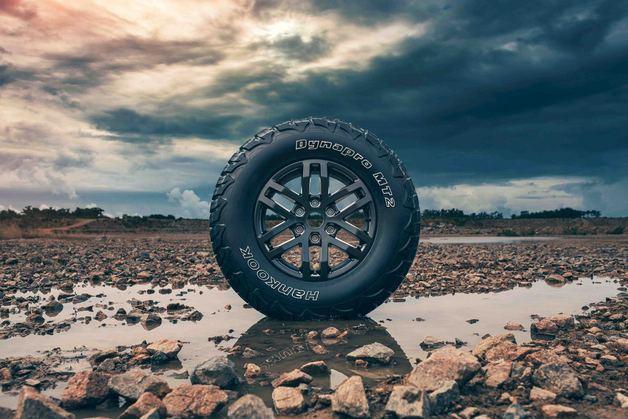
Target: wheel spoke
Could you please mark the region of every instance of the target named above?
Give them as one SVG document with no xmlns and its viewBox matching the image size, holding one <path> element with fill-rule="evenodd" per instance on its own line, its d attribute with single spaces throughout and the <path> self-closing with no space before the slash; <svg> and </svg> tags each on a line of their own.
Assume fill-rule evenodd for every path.
<svg viewBox="0 0 628 419">
<path fill-rule="evenodd" d="M 284 253 L 300 243 L 302 239 L 295 237 L 277 246 L 272 248 L 269 252 L 269 256 L 274 259 L 280 256 Z"/>
<path fill-rule="evenodd" d="M 320 177 L 321 181 L 320 190 L 321 200 L 326 201 L 329 194 L 329 175 L 327 162 L 320 162 Z"/>
<path fill-rule="evenodd" d="M 300 270 L 304 279 L 309 279 L 311 275 L 310 258 L 310 252 L 308 239 L 304 238 L 301 242 L 301 265 Z"/>
<path fill-rule="evenodd" d="M 301 189 L 301 198 L 306 201 L 309 199 L 310 191 L 310 179 L 311 175 L 310 168 L 310 162 L 303 162 L 302 164 Z"/>
<path fill-rule="evenodd" d="M 366 205 L 372 201 L 369 197 L 365 196 L 365 197 L 359 199 L 342 210 L 339 212 L 338 217 L 342 219 L 350 215 L 355 211 Z"/>
<path fill-rule="evenodd" d="M 271 199 L 263 195 L 259 197 L 259 201 L 278 214 L 286 219 L 292 219 L 293 217 L 292 213 L 276 202 Z"/>
<path fill-rule="evenodd" d="M 335 202 L 356 191 L 363 187 L 363 183 L 359 180 L 355 180 L 354 182 L 341 188 L 332 194 L 329 198 L 329 203 Z"/>
<path fill-rule="evenodd" d="M 270 188 L 279 193 L 287 197 L 296 202 L 301 202 L 301 197 L 296 193 L 287 187 L 271 179 L 268 183 L 269 188 Z"/>
<path fill-rule="evenodd" d="M 295 224 L 296 224 L 296 220 L 286 220 L 274 226 L 269 230 L 264 233 L 260 236 L 260 240 L 264 243 L 278 235 Z"/>
<path fill-rule="evenodd" d="M 360 249 L 334 237 L 329 237 L 330 243 L 339 248 L 349 255 L 352 259 L 361 259 L 363 254 Z"/>
<path fill-rule="evenodd" d="M 320 280 L 326 280 L 329 274 L 329 243 L 326 238 L 323 238 L 322 243 L 321 249 L 320 264 Z"/>
<path fill-rule="evenodd" d="M 366 231 L 362 230 L 350 223 L 344 220 L 336 220 L 335 223 L 341 228 L 347 231 L 359 239 L 363 243 L 369 243 L 371 240 L 371 238 Z"/>
</svg>

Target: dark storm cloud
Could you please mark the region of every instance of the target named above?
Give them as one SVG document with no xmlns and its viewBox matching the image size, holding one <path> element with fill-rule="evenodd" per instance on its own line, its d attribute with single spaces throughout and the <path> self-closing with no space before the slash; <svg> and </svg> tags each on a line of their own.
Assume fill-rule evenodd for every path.
<svg viewBox="0 0 628 419">
<path fill-rule="evenodd" d="M 462 2 L 443 7 L 432 18 L 428 32 L 424 36 L 406 41 L 401 53 L 376 59 L 366 70 L 340 70 L 310 73 L 305 80 L 286 82 L 280 72 L 261 72 L 234 76 L 216 85 L 224 91 L 241 91 L 243 86 L 252 86 L 243 91 L 246 99 L 264 106 L 256 118 L 238 119 L 215 116 L 191 121 L 184 115 L 147 122 L 146 117 L 136 119 L 114 114 L 106 127 L 113 130 L 135 131 L 156 134 L 192 134 L 210 137 L 221 132 L 228 138 L 245 138 L 261 125 L 307 115 L 330 115 L 352 121 L 378 134 L 398 150 L 417 177 L 418 184 L 428 185 L 491 181 L 531 176 L 563 175 L 568 176 L 600 176 L 610 181 L 626 176 L 625 159 L 628 153 L 624 133 L 628 131 L 626 118 L 628 59 L 628 38 L 612 44 L 603 42 L 616 23 L 626 18 L 625 8 L 615 2 L 594 2 L 583 5 L 551 2 L 528 3 L 492 2 Z M 406 11 L 416 4 L 378 4 L 372 9 L 365 7 L 361 14 L 376 17 L 384 10 L 391 12 Z M 341 3 L 341 11 L 349 19 L 351 5 Z M 432 10 L 438 6 L 423 3 L 422 10 Z M 510 42 L 514 43 L 511 49 L 503 47 Z"/>
<path fill-rule="evenodd" d="M 103 42 L 96 42 L 79 51 L 71 53 L 53 53 L 45 54 L 44 58 L 50 61 L 52 69 L 62 74 L 59 80 L 46 80 L 57 89 L 82 89 L 92 86 L 96 86 L 117 75 L 125 72 L 149 69 L 159 65 L 182 64 L 195 65 L 217 64 L 223 57 L 223 53 L 216 47 L 209 46 L 205 40 L 178 41 L 163 41 L 152 39 L 143 39 L 132 37 L 125 37 Z"/>
<path fill-rule="evenodd" d="M 250 32 L 228 21 L 210 36 L 171 41 L 123 36 L 117 39 L 91 43 L 84 48 L 42 55 L 50 67 L 43 71 L 0 64 L 0 88 L 19 80 L 39 82 L 41 89 L 88 118 L 91 124 L 112 134 L 103 139 L 129 143 L 148 161 L 156 147 L 186 136 L 242 142 L 263 126 L 312 115 L 335 117 L 350 121 L 379 135 L 402 156 L 418 186 L 444 186 L 464 183 L 500 185 L 516 179 L 549 176 L 581 178 L 573 183 L 556 186 L 556 191 L 581 195 L 592 203 L 603 189 L 617 194 L 610 206 L 618 211 L 628 210 L 628 202 L 616 193 L 627 184 L 628 168 L 628 3 L 617 1 L 527 1 L 483 0 L 439 1 L 262 0 L 253 5 L 256 27 Z M 152 99 L 150 106 L 134 107 L 133 97 L 107 106 L 107 97 L 97 112 L 80 108 L 80 94 L 132 73 L 177 64 L 177 82 L 188 83 L 181 74 L 185 65 L 196 71 L 189 85 Z M 360 30 L 390 28 L 394 31 L 425 25 L 425 31 L 392 43 L 387 51 L 374 44 L 370 50 L 337 47 L 342 43 L 328 25 L 315 34 L 271 27 L 295 16 Z M 79 155 L 60 156 L 57 163 L 79 166 L 90 162 Z M 23 7 L 18 1 L 0 1 L 0 12 L 16 14 Z M 175 156 L 167 163 L 177 167 L 195 164 L 193 156 Z M 207 77 L 199 76 L 200 65 L 206 66 Z M 346 67 L 346 59 L 351 59 L 356 65 Z M 530 201 L 543 195 L 529 194 Z M 304 72 L 301 63 L 312 65 Z M 243 66 L 233 57 L 242 57 Z"/>
<path fill-rule="evenodd" d="M 97 116 L 93 117 L 92 121 L 100 128 L 123 134 L 136 134 L 135 140 L 139 141 L 146 140 L 146 136 L 206 136 L 212 138 L 219 138 L 229 134 L 230 124 L 238 118 L 234 116 L 209 115 L 168 117 L 163 115 L 157 116 L 146 115 L 127 108 L 119 108 Z"/>
</svg>

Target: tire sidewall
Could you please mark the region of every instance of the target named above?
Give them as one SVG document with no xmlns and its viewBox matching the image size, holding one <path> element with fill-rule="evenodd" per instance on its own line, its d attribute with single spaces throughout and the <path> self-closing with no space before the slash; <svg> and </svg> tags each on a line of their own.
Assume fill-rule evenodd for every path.
<svg viewBox="0 0 628 419">
<path fill-rule="evenodd" d="M 247 163 L 242 166 L 231 187 L 227 199 L 230 205 L 221 215 L 221 222 L 226 226 L 222 242 L 232 249 L 232 263 L 244 278 L 248 289 L 256 289 L 257 299 L 262 303 L 253 305 L 267 314 L 273 314 L 267 305 L 283 307 L 288 311 L 300 313 L 306 310 L 319 311 L 323 309 L 351 309 L 359 299 L 390 287 L 387 281 L 397 281 L 396 287 L 402 278 L 391 278 L 389 273 L 397 267 L 400 259 L 396 253 L 404 236 L 402 232 L 413 210 L 403 205 L 404 190 L 389 153 L 365 141 L 354 140 L 348 133 L 338 130 L 335 133 L 313 126 L 302 132 L 294 130 L 276 133 L 272 143 L 260 145 L 247 153 Z M 255 206 L 260 192 L 270 177 L 289 164 L 306 159 L 325 159 L 346 166 L 363 181 L 373 197 L 376 216 L 375 238 L 366 256 L 356 267 L 336 278 L 320 282 L 307 282 L 291 276 L 282 271 L 267 259 L 256 238 L 255 231 Z M 320 141 L 333 142 L 333 148 L 320 148 Z M 232 283 L 237 292 L 242 284 Z"/>
</svg>

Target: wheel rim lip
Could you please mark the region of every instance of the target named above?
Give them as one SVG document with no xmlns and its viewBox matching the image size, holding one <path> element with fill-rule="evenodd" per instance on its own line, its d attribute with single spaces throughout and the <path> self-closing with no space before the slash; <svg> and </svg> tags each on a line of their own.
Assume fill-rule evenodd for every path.
<svg viewBox="0 0 628 419">
<path fill-rule="evenodd" d="M 322 282 L 334 279 L 358 267 L 367 257 L 376 237 L 377 216 L 375 202 L 371 193 L 362 178 L 344 165 L 335 161 L 324 159 L 303 159 L 290 164 L 270 176 L 258 194 L 254 212 L 255 235 L 263 254 L 272 264 L 283 272 L 296 279 L 309 282 Z M 303 164 L 308 164 L 311 171 L 312 165 L 327 164 L 327 177 L 341 182 L 343 186 L 335 191 L 331 191 L 329 183 L 327 197 L 320 193 L 303 196 L 303 187 L 299 193 L 291 192 L 300 196 L 299 200 L 290 199 L 305 210 L 304 215 L 289 219 L 285 218 L 267 230 L 264 224 L 267 210 L 274 210 L 260 201 L 271 189 L 276 194 L 283 195 L 269 185 L 273 182 L 287 188 L 286 183 L 295 179 L 303 178 L 303 174 L 294 176 L 299 171 L 303 170 Z M 283 260 L 282 256 L 296 247 L 302 250 L 302 243 L 307 243 L 308 254 L 312 245 L 318 246 L 322 253 L 323 243 L 327 246 L 327 278 L 320 277 L 321 272 L 320 265 L 318 271 L 307 269 L 310 273 L 306 276 L 301 270 L 303 263 L 310 264 L 310 254 L 305 262 L 301 253 L 301 266 Z M 262 235 L 281 224 L 295 222 L 304 227 L 304 232 L 298 236 L 293 233 L 294 238 L 301 238 L 298 243 L 273 257 L 270 252 L 286 243 L 289 239 L 272 248 L 268 245 L 274 238 L 286 231 L 293 230 L 294 226 L 284 227 L 281 232 L 263 241 Z M 329 216 L 326 208 L 353 194 L 358 195 L 358 200 L 366 198 L 366 203 L 339 217 L 346 208 L 340 210 L 334 204 L 335 216 Z M 353 225 L 345 219 L 361 209 L 365 210 L 365 230 Z M 334 247 L 339 248 L 348 258 L 331 267 L 331 251 Z M 336 236 L 341 230 L 347 230 L 358 242 L 358 246 L 354 247 Z M 307 216 L 314 211 L 321 213 L 323 220 L 318 227 L 309 226 Z M 332 201 L 328 200 L 341 189 L 352 186 L 357 183 L 360 185 L 341 197 Z M 346 224 L 368 236 L 369 240 L 363 243 L 357 235 L 338 224 Z M 354 258 L 335 242 L 360 250 L 360 258 Z M 310 239 L 305 239 L 312 234 L 319 234 L 322 240 L 313 244 Z M 331 235 L 325 231 L 330 224 L 334 226 L 336 231 Z M 320 204 L 312 208 L 309 204 L 314 199 L 318 199 Z M 325 236 L 333 236 L 335 243 L 330 243 Z M 322 165 L 317 167 L 321 176 Z"/>
</svg>

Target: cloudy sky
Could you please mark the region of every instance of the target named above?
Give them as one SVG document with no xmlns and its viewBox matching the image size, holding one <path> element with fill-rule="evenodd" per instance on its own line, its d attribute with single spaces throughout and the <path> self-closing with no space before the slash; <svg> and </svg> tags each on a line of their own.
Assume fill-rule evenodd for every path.
<svg viewBox="0 0 628 419">
<path fill-rule="evenodd" d="M 607 215 L 628 215 L 628 3 L 620 1 L 375 0 L 252 1 L 113 1 L 0 0 L 0 206 L 18 208 L 27 204 L 72 207 L 98 204 L 110 214 L 170 213 L 182 216 L 206 217 L 212 188 L 226 160 L 243 141 L 263 126 L 306 115 L 342 118 L 375 132 L 401 155 L 413 176 L 423 208 L 459 207 L 469 211 L 547 209 L 565 206 L 600 210 Z"/>
</svg>

